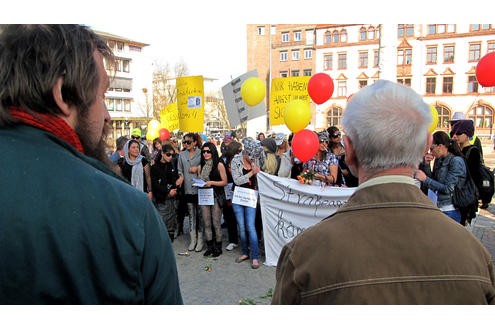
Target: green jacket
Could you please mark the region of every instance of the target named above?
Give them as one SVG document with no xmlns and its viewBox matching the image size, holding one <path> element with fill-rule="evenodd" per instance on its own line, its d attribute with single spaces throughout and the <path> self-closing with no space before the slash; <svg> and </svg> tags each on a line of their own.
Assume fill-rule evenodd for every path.
<svg viewBox="0 0 495 328">
<path fill-rule="evenodd" d="M 0 127 L 0 171 L 2 210 L 0 216 L 0 304 L 182 304 L 175 259 L 171 243 L 159 214 L 146 196 L 120 178 L 98 161 L 81 154 L 71 146 L 52 134 L 29 126 L 21 125 L 11 128 Z"/>
</svg>

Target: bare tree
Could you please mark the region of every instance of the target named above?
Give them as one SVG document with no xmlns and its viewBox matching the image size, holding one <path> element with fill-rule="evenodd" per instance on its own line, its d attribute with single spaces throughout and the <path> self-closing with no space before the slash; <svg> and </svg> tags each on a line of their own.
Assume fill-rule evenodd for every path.
<svg viewBox="0 0 495 328">
<path fill-rule="evenodd" d="M 189 74 L 187 65 L 182 61 L 175 64 L 172 72 L 171 68 L 169 63 L 163 64 L 159 63 L 155 63 L 155 70 L 153 74 L 153 117 L 159 120 L 160 112 L 163 108 L 172 103 L 175 103 L 177 99 L 176 80 L 177 77 L 187 76 Z"/>
</svg>

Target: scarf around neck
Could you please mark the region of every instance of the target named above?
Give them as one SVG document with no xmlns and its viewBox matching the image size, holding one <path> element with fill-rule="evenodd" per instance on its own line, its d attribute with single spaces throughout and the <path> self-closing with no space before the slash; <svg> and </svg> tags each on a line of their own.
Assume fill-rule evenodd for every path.
<svg viewBox="0 0 495 328">
<path fill-rule="evenodd" d="M 144 169 L 142 163 L 143 156 L 140 153 L 134 160 L 130 159 L 128 151 L 129 149 L 129 144 L 131 140 L 128 140 L 124 146 L 124 155 L 126 163 L 132 167 L 131 176 L 131 185 L 144 192 L 144 182 L 143 175 Z M 141 144 L 140 145 L 141 148 Z"/>
<path fill-rule="evenodd" d="M 210 160 L 206 160 L 204 165 L 202 168 L 200 178 L 206 181 L 210 181 L 209 176 L 211 172 L 213 164 L 213 160 L 211 158 Z"/>
<path fill-rule="evenodd" d="M 84 154 L 84 149 L 79 138 L 72 127 L 63 119 L 56 115 L 43 113 L 35 113 L 31 114 L 22 108 L 18 107 L 11 107 L 9 108 L 11 116 L 18 119 L 23 123 L 51 133 L 68 143 L 80 152 Z"/>
</svg>

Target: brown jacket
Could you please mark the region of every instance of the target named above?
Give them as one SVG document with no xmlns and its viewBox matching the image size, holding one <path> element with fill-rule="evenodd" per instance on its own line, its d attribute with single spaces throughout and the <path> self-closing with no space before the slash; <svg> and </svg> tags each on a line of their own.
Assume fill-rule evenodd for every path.
<svg viewBox="0 0 495 328">
<path fill-rule="evenodd" d="M 495 281 L 491 257 L 479 240 L 462 226 L 443 214 L 416 186 L 404 183 L 386 183 L 358 189 L 343 207 L 333 215 L 303 232 L 284 247 L 279 258 L 276 275 L 277 282 L 271 304 L 495 304 Z"/>
</svg>

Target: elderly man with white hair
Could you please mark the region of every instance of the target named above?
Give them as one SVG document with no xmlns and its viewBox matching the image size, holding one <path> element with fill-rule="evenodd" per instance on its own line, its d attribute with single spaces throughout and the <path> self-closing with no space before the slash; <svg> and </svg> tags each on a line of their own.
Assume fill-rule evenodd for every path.
<svg viewBox="0 0 495 328">
<path fill-rule="evenodd" d="M 305 230 L 283 248 L 277 266 L 276 285 L 271 304 L 495 304 L 495 284 L 491 256 L 474 235 L 445 215 L 428 199 L 414 183 L 413 174 L 433 139 L 427 128 L 432 120 L 429 107 L 413 89 L 393 82 L 380 80 L 362 89 L 352 97 L 343 115 L 342 124 L 345 133 L 346 161 L 352 173 L 359 178 L 359 186 L 347 202 L 332 215 L 316 225 Z"/>
</svg>

